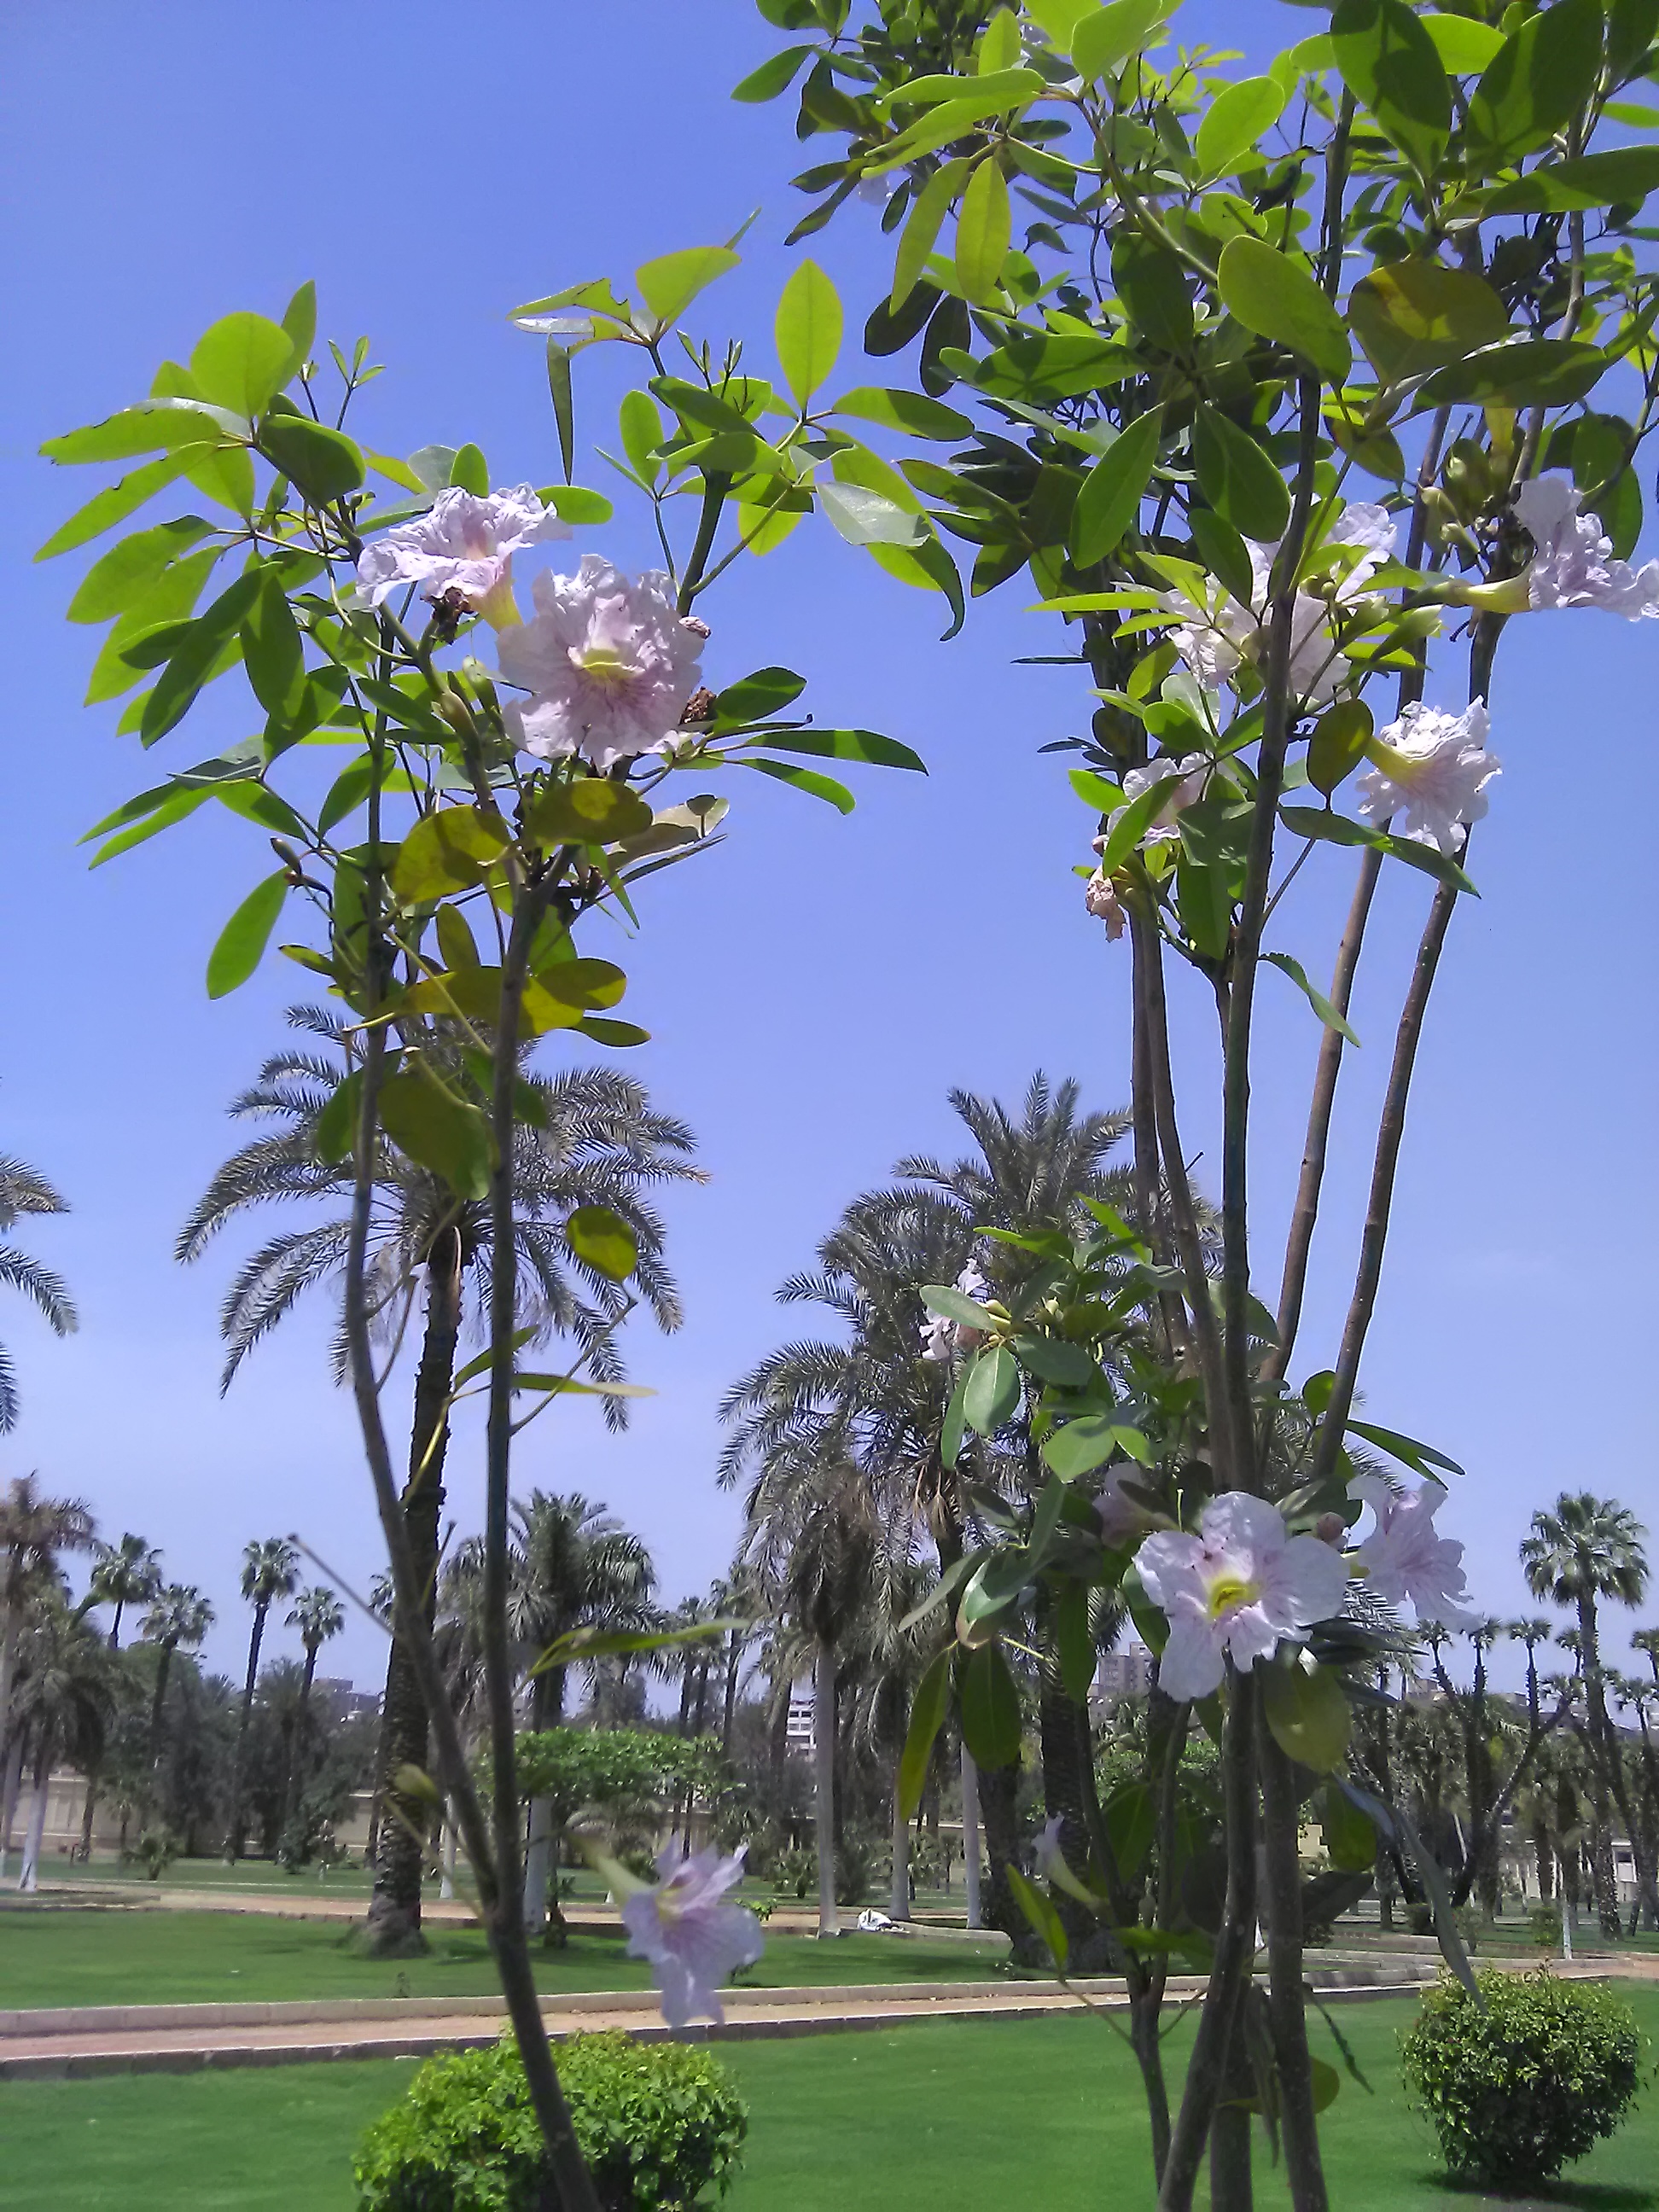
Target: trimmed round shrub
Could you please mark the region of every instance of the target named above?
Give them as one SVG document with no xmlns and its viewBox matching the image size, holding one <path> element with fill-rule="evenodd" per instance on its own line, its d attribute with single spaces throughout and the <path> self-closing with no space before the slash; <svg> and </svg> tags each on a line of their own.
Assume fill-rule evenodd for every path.
<svg viewBox="0 0 1659 2212">
<path fill-rule="evenodd" d="M 748 2114 L 724 2066 L 708 2048 L 671 2043 L 638 2045 L 620 2031 L 576 2035 L 558 2045 L 558 2072 L 605 2212 L 678 2212 L 724 2194 L 741 2155 Z M 354 2167 L 360 2212 L 538 2212 L 549 2172 L 517 2046 L 509 2034 L 494 2049 L 434 2058 L 422 2065 L 404 2100 L 370 2126 Z"/>
<path fill-rule="evenodd" d="M 1545 1969 L 1519 1975 L 1489 1968 L 1477 1976 L 1480 2002 L 1449 1976 L 1423 1999 L 1418 2019 L 1402 2038 L 1403 2069 L 1408 2092 L 1433 2122 L 1449 2172 L 1498 2190 L 1528 2189 L 1554 2176 L 1617 2127 L 1633 2105 L 1640 2086 L 1644 2039 L 1627 2006 L 1605 1989 L 1559 1980 Z"/>
</svg>

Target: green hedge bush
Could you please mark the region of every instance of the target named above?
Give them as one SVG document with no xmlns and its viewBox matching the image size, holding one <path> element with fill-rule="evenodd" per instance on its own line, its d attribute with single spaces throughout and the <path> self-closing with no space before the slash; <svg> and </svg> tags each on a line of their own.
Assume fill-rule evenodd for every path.
<svg viewBox="0 0 1659 2212">
<path fill-rule="evenodd" d="M 1407 2088 L 1435 2125 L 1450 2173 L 1498 2189 L 1528 2189 L 1558 2174 L 1566 2162 L 1581 2157 L 1626 2118 L 1640 2088 L 1644 2039 L 1627 2006 L 1604 1989 L 1559 1980 L 1545 1970 L 1516 1975 L 1490 1968 L 1477 1976 L 1482 2003 L 1449 1977 L 1424 1998 L 1418 2019 L 1401 2039 Z"/>
<path fill-rule="evenodd" d="M 680 2212 L 725 2192 L 741 2155 L 748 2114 L 723 2065 L 708 2048 L 675 2044 L 641 2045 L 615 2031 L 574 2036 L 558 2046 L 558 2070 L 605 2212 Z M 369 2128 L 354 2168 L 360 2212 L 538 2212 L 547 2167 L 517 2048 L 509 2035 L 495 2049 L 435 2058 L 421 2066 L 404 2099 Z"/>
</svg>

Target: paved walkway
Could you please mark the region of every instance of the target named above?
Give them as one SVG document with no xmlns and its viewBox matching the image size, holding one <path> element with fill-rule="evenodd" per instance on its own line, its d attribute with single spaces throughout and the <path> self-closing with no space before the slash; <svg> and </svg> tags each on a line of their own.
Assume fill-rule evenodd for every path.
<svg viewBox="0 0 1659 2212">
<path fill-rule="evenodd" d="M 343 2058 L 416 2057 L 494 2044 L 507 2024 L 497 1999 L 442 2001 L 378 1999 L 308 2003 L 97 2008 L 0 2014 L 0 2078 L 81 2079 L 116 2073 L 180 2072 Z M 1077 2007 L 1079 1997 L 1053 1982 L 1033 1980 L 765 1990 L 737 1988 L 727 1992 L 724 2026 L 696 2025 L 689 2033 L 693 2039 L 747 2039 L 880 2028 L 921 2019 L 1032 2017 Z M 544 2003 L 544 2017 L 554 2036 L 618 2027 L 643 2041 L 667 2037 L 652 1991 L 565 1996 Z M 1427 1978 L 1415 1959 L 1331 1964 L 1312 1976 L 1326 2000 L 1386 1996 L 1420 1987 Z M 1127 2009 L 1121 1981 L 1093 1978 L 1079 1985 L 1096 2005 L 1110 2011 Z M 1193 1976 L 1171 1980 L 1168 1996 L 1176 2005 L 1202 1993 L 1203 1980 Z"/>
</svg>

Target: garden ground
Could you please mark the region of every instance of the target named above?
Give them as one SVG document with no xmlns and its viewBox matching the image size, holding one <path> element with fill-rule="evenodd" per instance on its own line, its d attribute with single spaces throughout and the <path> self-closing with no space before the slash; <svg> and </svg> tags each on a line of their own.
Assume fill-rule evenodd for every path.
<svg viewBox="0 0 1659 2212">
<path fill-rule="evenodd" d="M 854 2202 L 872 2212 L 946 2212 L 963 2204 L 1023 2206 L 1041 2201 L 1054 2212 L 1150 2212 L 1152 2198 L 1137 2076 L 1124 2045 L 1098 2021 L 1082 2015 L 1012 2023 L 944 2021 L 865 2034 L 723 2048 L 752 2111 L 745 2173 L 727 2202 L 732 2212 L 842 2212 Z M 410 2064 L 378 2061 L 206 2075 L 0 2085 L 7 2212 L 350 2212 L 350 2157 L 364 2128 L 409 2082 Z M 1434 2212 L 1498 2200 L 1448 2193 L 1427 2127 L 1407 2109 L 1400 2082 L 1396 2041 L 1413 2008 L 1389 2001 L 1344 2009 L 1340 2023 L 1376 2094 L 1346 2082 L 1324 2126 L 1332 2203 L 1344 2212 Z M 1523 2200 L 1599 2212 L 1659 2212 L 1659 2112 L 1650 2091 L 1647 2108 L 1576 2168 L 1556 2192 Z M 1627 1990 L 1645 2030 L 1659 2034 L 1659 1990 Z M 1262 2212 L 1278 2212 L 1286 2201 L 1279 2177 L 1264 2173 L 1257 2198 Z"/>
</svg>

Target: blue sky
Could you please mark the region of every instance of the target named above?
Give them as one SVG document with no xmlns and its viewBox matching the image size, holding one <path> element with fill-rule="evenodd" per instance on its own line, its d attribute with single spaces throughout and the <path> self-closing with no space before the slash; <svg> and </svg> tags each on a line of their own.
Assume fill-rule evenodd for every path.
<svg viewBox="0 0 1659 2212">
<path fill-rule="evenodd" d="M 155 774 L 108 708 L 80 708 L 96 635 L 61 619 L 83 556 L 32 567 L 32 551 L 102 477 L 49 469 L 40 441 L 140 396 L 156 367 L 233 307 L 276 313 L 302 278 L 318 279 L 323 329 L 386 362 L 357 427 L 382 450 L 476 439 L 501 482 L 557 472 L 538 345 L 503 320 L 515 301 L 729 234 L 759 204 L 743 269 L 708 297 L 710 332 L 744 334 L 764 374 L 800 155 L 787 106 L 732 106 L 727 88 L 779 43 L 744 0 L 335 8 L 302 0 L 283 15 L 178 0 L 160 15 L 102 0 L 9 10 L 0 28 L 0 156 L 9 214 L 0 246 L 14 326 L 0 368 L 0 503 L 9 647 L 4 708 L 0 1144 L 49 1173 L 74 1202 L 68 1220 L 27 1225 L 30 1247 L 70 1279 L 84 1324 L 62 1345 L 12 1302 L 0 1322 L 21 1370 L 25 1414 L 0 1463 L 91 1501 L 108 1532 L 138 1528 L 221 1607 L 210 1658 L 233 1668 L 246 1629 L 234 1578 L 246 1539 L 296 1528 L 349 1579 L 370 1572 L 376 1540 L 349 1407 L 325 1377 L 323 1314 L 289 1324 L 221 1400 L 216 1316 L 233 1249 L 183 1271 L 169 1257 L 176 1227 L 234 1134 L 222 1109 L 277 1039 L 300 974 L 275 959 L 235 998 L 209 1005 L 201 971 L 222 918 L 270 865 L 248 827 L 211 811 L 89 877 L 78 835 Z M 740 775 L 726 848 L 662 881 L 628 957 L 631 1012 L 656 1037 L 630 1064 L 697 1131 L 712 1183 L 670 1206 L 688 1324 L 677 1338 L 633 1337 L 632 1371 L 657 1389 L 620 1443 L 579 1417 L 532 1431 L 520 1480 L 602 1498 L 653 1540 L 670 1597 L 705 1583 L 729 1559 L 738 1512 L 714 1486 L 719 1395 L 793 1321 L 772 1298 L 849 1197 L 911 1150 L 952 1151 L 951 1084 L 1016 1098 L 1039 1065 L 1109 1107 L 1127 1096 L 1127 963 L 1084 914 L 1073 876 L 1092 827 L 1040 744 L 1084 727 L 1090 702 L 1074 671 L 1015 669 L 1014 654 L 1066 649 L 1015 586 L 940 646 L 939 602 L 892 585 L 815 517 L 768 562 L 744 563 L 710 603 L 714 681 L 772 662 L 799 669 L 819 719 L 890 731 L 924 754 L 929 778 L 861 771 L 851 818 Z M 1480 1601 L 1504 1613 L 1524 1604 L 1514 1550 L 1531 1511 L 1565 1485 L 1616 1493 L 1659 1528 L 1642 1373 L 1650 1373 L 1655 1209 L 1650 828 L 1656 633 L 1589 612 L 1512 624 L 1496 675 L 1492 744 L 1506 765 L 1473 862 L 1484 898 L 1461 907 L 1420 1063 L 1387 1279 L 1364 1378 L 1371 1416 L 1435 1442 L 1468 1467 L 1443 1518 L 1467 1541 Z M 1332 1188 L 1297 1372 L 1328 1363 L 1340 1324 L 1392 1022 L 1426 894 L 1421 878 L 1385 886 L 1340 1109 Z M 1317 1031 L 1298 996 L 1268 976 L 1256 1083 L 1261 1289 L 1273 1293 Z M 1183 977 L 1174 991 L 1188 1146 L 1215 1163 L 1213 1015 Z M 1280 943 L 1327 975 L 1349 874 L 1334 854 L 1285 904 Z M 861 317 L 884 264 L 872 210 L 857 207 L 811 246 Z M 1305 12 L 1253 3 L 1188 12 L 1264 56 L 1310 28 Z M 251 728 L 234 678 L 163 757 L 181 766 Z M 579 438 L 611 443 L 608 368 L 579 362 Z M 627 511 L 574 547 L 647 562 L 644 517 Z M 368 1684 L 384 1664 L 374 1630 L 355 1621 L 328 1661 Z M 452 1462 L 452 1510 L 476 1519 L 478 1458 L 465 1437 Z"/>
</svg>

